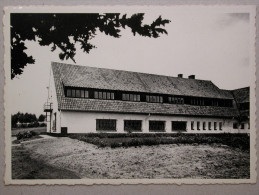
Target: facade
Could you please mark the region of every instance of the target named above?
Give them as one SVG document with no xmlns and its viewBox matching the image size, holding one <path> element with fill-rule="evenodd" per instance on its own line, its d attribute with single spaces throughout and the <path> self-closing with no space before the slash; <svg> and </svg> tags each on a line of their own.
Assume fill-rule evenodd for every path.
<svg viewBox="0 0 259 195">
<path fill-rule="evenodd" d="M 108 69 L 74 65 L 52 62 L 50 80 L 48 99 L 44 106 L 44 110 L 47 116 L 47 132 L 64 134 L 71 133 L 94 133 L 103 132 L 124 133 L 128 132 L 149 133 L 230 133 L 249 133 L 249 87 L 235 90 L 221 90 L 210 81 L 195 79 L 194 74 L 185 79 L 181 74 L 175 77 Z"/>
</svg>

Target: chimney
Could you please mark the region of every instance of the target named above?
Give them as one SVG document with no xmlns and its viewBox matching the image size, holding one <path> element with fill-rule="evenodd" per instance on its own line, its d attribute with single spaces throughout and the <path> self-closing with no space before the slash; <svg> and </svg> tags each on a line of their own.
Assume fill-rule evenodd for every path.
<svg viewBox="0 0 259 195">
<path fill-rule="evenodd" d="M 178 74 L 178 78 L 183 78 L 183 74 Z"/>
<path fill-rule="evenodd" d="M 195 75 L 191 75 L 187 78 L 191 79 L 195 79 Z"/>
</svg>

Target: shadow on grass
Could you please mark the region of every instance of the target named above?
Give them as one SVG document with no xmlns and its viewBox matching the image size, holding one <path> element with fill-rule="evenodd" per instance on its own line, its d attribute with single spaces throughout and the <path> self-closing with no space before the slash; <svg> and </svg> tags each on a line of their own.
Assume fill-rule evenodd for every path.
<svg viewBox="0 0 259 195">
<path fill-rule="evenodd" d="M 22 146 L 13 146 L 12 149 L 12 179 L 81 179 L 78 175 L 71 171 L 63 169 L 61 169 L 45 164 L 45 163 L 31 158 L 28 151 Z"/>
</svg>

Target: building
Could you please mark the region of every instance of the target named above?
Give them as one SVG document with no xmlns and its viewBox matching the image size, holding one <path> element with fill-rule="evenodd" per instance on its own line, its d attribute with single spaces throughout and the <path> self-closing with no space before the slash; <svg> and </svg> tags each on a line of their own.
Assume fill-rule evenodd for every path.
<svg viewBox="0 0 259 195">
<path fill-rule="evenodd" d="M 47 117 L 47 132 L 52 133 L 79 133 L 112 132 L 121 133 L 130 132 L 153 133 L 157 132 L 174 133 L 249 133 L 249 88 L 238 89 L 233 91 L 220 89 L 210 81 L 196 79 L 194 75 L 184 78 L 182 74 L 174 77 L 142 73 L 74 65 L 52 62 L 50 78 L 49 93 L 48 99 L 44 107 Z"/>
</svg>

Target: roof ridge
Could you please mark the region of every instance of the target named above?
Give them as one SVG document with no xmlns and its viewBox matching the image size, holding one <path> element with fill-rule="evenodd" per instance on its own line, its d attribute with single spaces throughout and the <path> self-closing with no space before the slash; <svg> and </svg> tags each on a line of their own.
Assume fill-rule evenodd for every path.
<svg viewBox="0 0 259 195">
<path fill-rule="evenodd" d="M 68 65 L 70 66 L 85 67 L 98 69 L 111 70 L 119 71 L 128 72 L 142 74 L 148 75 L 152 75 L 166 77 L 176 78 L 178 79 L 193 80 L 202 81 L 211 82 L 210 80 L 196 79 L 197 78 L 193 79 L 185 78 L 174 76 L 168 75 L 164 75 L 151 73 L 141 72 L 133 71 L 118 69 L 107 68 L 92 66 L 86 65 L 70 64 L 59 62 L 53 62 L 53 61 L 50 63 L 55 64 Z"/>
</svg>

